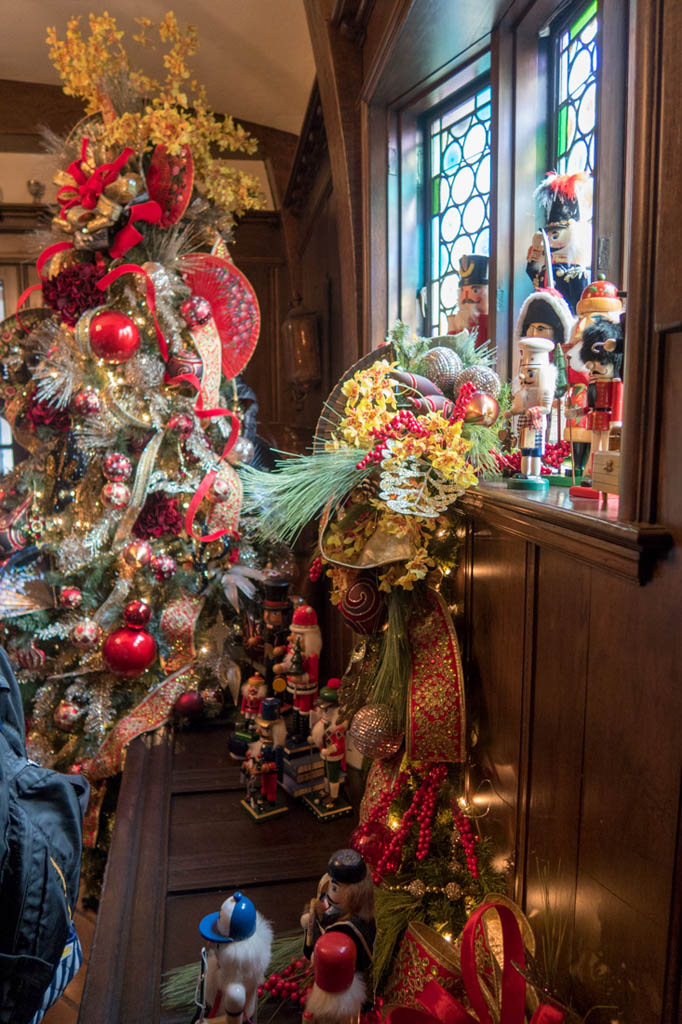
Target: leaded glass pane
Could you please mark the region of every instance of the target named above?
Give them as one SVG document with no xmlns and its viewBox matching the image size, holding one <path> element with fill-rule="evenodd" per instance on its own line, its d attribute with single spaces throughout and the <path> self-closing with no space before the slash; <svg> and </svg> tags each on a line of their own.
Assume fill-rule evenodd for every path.
<svg viewBox="0 0 682 1024">
<path fill-rule="evenodd" d="M 594 174 L 594 137 L 596 130 L 596 110 L 598 59 L 597 35 L 598 29 L 597 0 L 593 1 L 582 10 L 571 25 L 558 38 L 558 73 L 557 78 L 558 100 L 556 115 L 557 139 L 557 172 L 564 173 L 581 170 Z"/>
<path fill-rule="evenodd" d="M 430 123 L 431 151 L 430 250 L 428 267 L 429 329 L 431 334 L 447 333 L 447 316 L 456 306 L 459 281 L 457 274 L 460 256 L 475 253 L 489 255 L 489 225 L 491 88 L 487 86 L 459 103 Z"/>
</svg>

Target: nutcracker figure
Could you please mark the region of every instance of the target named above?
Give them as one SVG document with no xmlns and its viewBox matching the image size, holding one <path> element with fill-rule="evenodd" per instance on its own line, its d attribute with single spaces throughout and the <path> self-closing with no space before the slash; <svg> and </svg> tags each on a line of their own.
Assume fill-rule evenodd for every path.
<svg viewBox="0 0 682 1024">
<path fill-rule="evenodd" d="M 476 347 L 485 343 L 489 338 L 488 313 L 488 256 L 476 255 L 460 256 L 459 272 L 458 307 L 456 312 L 448 316 L 448 334 L 456 334 L 464 330 L 477 331 Z"/>
<path fill-rule="evenodd" d="M 319 666 L 319 658 L 322 647 L 322 641 L 315 611 L 309 605 L 300 605 L 293 613 L 286 653 L 282 661 L 274 665 L 273 670 L 275 677 L 286 677 L 286 690 L 292 699 L 294 710 L 294 722 L 290 739 L 287 743 L 287 747 L 306 744 L 309 731 L 309 717 L 317 695 Z"/>
<path fill-rule="evenodd" d="M 275 572 L 267 576 L 264 582 L 263 625 L 265 680 L 269 695 L 284 692 L 285 682 L 282 676 L 276 677 L 273 670 L 275 665 L 286 654 L 287 640 L 293 610 L 292 603 L 288 595 L 289 581 Z"/>
<path fill-rule="evenodd" d="M 371 967 L 376 929 L 374 918 L 374 894 L 372 878 L 361 855 L 353 849 L 342 849 L 333 854 L 328 863 L 327 872 L 320 880 L 316 897 L 301 918 L 301 925 L 305 934 L 303 955 L 310 956 L 319 937 L 324 934 L 337 933 L 348 937 L 355 945 L 357 970 L 363 974 Z"/>
<path fill-rule="evenodd" d="M 548 415 L 551 411 L 556 378 L 556 368 L 550 363 L 549 356 L 554 348 L 554 342 L 544 337 L 523 338 L 519 342 L 520 358 L 519 372 L 513 384 L 514 393 L 511 407 L 503 414 L 507 418 L 518 414 L 517 426 L 521 451 L 521 475 L 508 481 L 508 486 L 515 489 L 544 490 L 549 486 L 541 477 L 541 459 L 544 449 L 544 442 Z"/>
<path fill-rule="evenodd" d="M 281 779 L 283 759 L 282 742 L 286 735 L 286 727 L 280 715 L 280 701 L 276 698 L 265 698 L 262 703 L 261 713 L 255 718 L 259 738 L 249 745 L 247 756 L 242 770 L 246 780 L 246 799 L 242 801 L 242 805 L 252 818 L 257 821 L 267 820 L 288 812 L 287 804 L 277 801 L 277 784 Z"/>
<path fill-rule="evenodd" d="M 591 476 L 595 452 L 607 450 L 610 429 L 622 426 L 622 394 L 623 330 L 622 325 L 596 316 L 584 330 L 580 355 L 589 373 L 585 425 L 591 432 L 591 449 L 587 475 Z"/>
<path fill-rule="evenodd" d="M 199 925 L 200 933 L 207 943 L 205 976 L 203 981 L 205 1005 L 209 1019 L 224 1013 L 229 1024 L 238 1024 L 253 1019 L 256 1010 L 259 985 L 263 983 L 266 970 L 270 961 L 273 934 L 271 926 L 256 909 L 251 901 L 240 892 L 236 892 L 224 901 L 219 912 L 212 913 L 203 918 Z"/>
<path fill-rule="evenodd" d="M 340 678 L 331 678 L 320 691 L 317 707 L 321 716 L 313 727 L 310 738 L 319 750 L 324 763 L 325 783 L 325 792 L 321 795 L 317 793 L 304 796 L 304 802 L 322 821 L 352 813 L 352 805 L 340 794 L 341 774 L 346 769 L 346 723 L 339 722 L 339 696 Z"/>
<path fill-rule="evenodd" d="M 313 953 L 314 983 L 307 997 L 302 1018 L 303 1024 L 357 1024 L 366 995 L 366 987 L 362 976 L 356 972 L 357 953 L 355 945 L 347 936 L 333 931 L 320 936 L 315 945 Z"/>
<path fill-rule="evenodd" d="M 543 209 L 545 221 L 544 230 L 548 238 L 555 286 L 573 311 L 588 281 L 586 268 L 589 233 L 586 229 L 586 222 L 581 219 L 581 201 L 585 205 L 584 194 L 587 190 L 588 176 L 582 172 L 562 175 L 550 171 L 541 183 L 535 193 Z M 536 289 L 541 288 L 550 282 L 547 271 L 543 231 L 535 231 L 528 251 L 526 271 Z"/>
<path fill-rule="evenodd" d="M 255 731 L 255 720 L 261 710 L 262 703 L 267 694 L 264 678 L 258 673 L 253 673 L 243 685 L 241 691 L 242 695 L 241 710 L 248 731 Z"/>
</svg>

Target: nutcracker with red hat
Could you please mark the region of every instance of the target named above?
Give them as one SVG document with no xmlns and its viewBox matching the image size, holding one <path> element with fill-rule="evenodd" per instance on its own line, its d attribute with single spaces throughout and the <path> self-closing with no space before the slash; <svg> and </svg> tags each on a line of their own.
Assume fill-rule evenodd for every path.
<svg viewBox="0 0 682 1024">
<path fill-rule="evenodd" d="M 325 792 L 304 796 L 303 801 L 319 820 L 328 820 L 352 813 L 352 806 L 340 792 L 342 773 L 346 767 L 346 723 L 339 721 L 339 698 L 340 678 L 331 678 L 320 691 L 317 706 L 322 716 L 312 729 L 311 739 L 320 752 L 324 765 L 326 787 Z"/>
<path fill-rule="evenodd" d="M 243 768 L 243 774 L 246 780 L 246 798 L 240 802 L 252 819 L 259 822 L 277 817 L 289 811 L 287 805 L 279 800 L 277 786 L 282 777 L 283 754 L 282 744 L 286 734 L 286 727 L 280 713 L 280 701 L 276 698 L 265 698 L 262 703 L 261 713 L 255 719 L 259 738 L 249 745 L 248 752 Z"/>
<path fill-rule="evenodd" d="M 448 334 L 456 334 L 464 330 L 477 331 L 476 347 L 485 343 L 489 338 L 488 313 L 488 270 L 489 258 L 483 255 L 474 254 L 460 256 L 459 269 L 458 308 L 455 313 L 448 316 Z"/>
<path fill-rule="evenodd" d="M 319 667 L 319 658 L 322 647 L 321 634 L 314 609 L 308 605 L 300 605 L 294 612 L 291 623 L 288 646 L 283 661 L 273 666 L 274 677 L 286 677 L 286 692 L 291 696 L 294 709 L 294 726 L 287 746 L 306 744 L 309 731 L 309 717 L 317 696 Z"/>
<path fill-rule="evenodd" d="M 320 936 L 315 945 L 313 955 L 314 983 L 306 999 L 302 1020 L 306 1024 L 357 1024 L 366 996 L 366 987 L 363 977 L 356 972 L 357 956 L 355 944 L 346 936 L 332 931 Z"/>
<path fill-rule="evenodd" d="M 541 460 L 544 449 L 547 418 L 551 410 L 555 390 L 556 368 L 550 361 L 550 354 L 554 349 L 554 341 L 544 337 L 522 337 L 519 343 L 520 361 L 518 374 L 512 385 L 513 395 L 511 407 L 504 413 L 505 419 L 518 414 L 517 427 L 521 452 L 521 474 L 507 481 L 509 488 L 527 490 L 545 490 L 548 486 L 547 481 L 541 478 Z"/>
<path fill-rule="evenodd" d="M 589 176 L 582 172 L 561 175 L 550 171 L 534 193 L 544 212 L 544 232 L 548 239 L 555 286 L 573 311 L 588 281 L 586 264 L 589 260 L 588 248 L 590 235 L 587 221 L 583 215 L 588 204 Z M 543 233 L 542 229 L 534 232 L 528 252 L 526 270 L 536 290 L 550 284 Z"/>
<path fill-rule="evenodd" d="M 240 709 L 246 726 L 249 731 L 255 731 L 255 721 L 261 710 L 263 700 L 267 695 L 264 677 L 258 673 L 253 673 L 241 687 L 242 699 Z"/>
<path fill-rule="evenodd" d="M 273 935 L 271 926 L 256 909 L 253 903 L 240 892 L 236 892 L 224 901 L 219 911 L 207 915 L 200 922 L 198 930 L 207 943 L 205 976 L 203 980 L 203 995 L 202 1002 L 207 1009 L 200 1020 L 211 1020 L 223 1014 L 222 1020 L 232 1024 L 239 1024 L 254 1019 L 257 1003 L 259 985 L 263 984 L 265 972 L 270 962 Z"/>
</svg>

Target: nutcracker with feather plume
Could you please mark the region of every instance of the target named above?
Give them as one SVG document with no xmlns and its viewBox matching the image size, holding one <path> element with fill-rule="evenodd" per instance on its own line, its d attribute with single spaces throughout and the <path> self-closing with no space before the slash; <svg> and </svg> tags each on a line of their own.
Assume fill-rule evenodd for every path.
<svg viewBox="0 0 682 1024">
<path fill-rule="evenodd" d="M 534 233 L 527 255 L 526 271 L 536 289 L 549 285 L 548 269 L 542 232 L 546 232 L 549 241 L 551 265 L 556 286 L 573 312 L 588 281 L 586 265 L 589 261 L 589 235 L 586 222 L 583 218 L 586 205 L 589 177 L 583 172 L 560 175 L 550 171 L 537 188 L 535 195 L 542 208 L 545 222 L 542 228 Z"/>
</svg>

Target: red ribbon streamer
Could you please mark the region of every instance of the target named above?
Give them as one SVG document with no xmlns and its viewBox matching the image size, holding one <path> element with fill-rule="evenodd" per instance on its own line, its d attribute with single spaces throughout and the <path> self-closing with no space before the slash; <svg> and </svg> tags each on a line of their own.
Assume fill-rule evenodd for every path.
<svg viewBox="0 0 682 1024">
<path fill-rule="evenodd" d="M 144 276 L 146 284 L 146 297 L 152 316 L 160 352 L 163 359 L 167 363 L 169 354 L 166 340 L 161 330 L 156 317 L 155 291 L 153 282 L 145 270 L 137 264 L 123 264 L 108 273 L 97 282 L 97 288 L 104 292 L 112 283 L 125 274 L 130 273 L 137 273 Z"/>
<path fill-rule="evenodd" d="M 143 234 L 134 225 L 136 220 L 140 220 L 147 223 L 158 223 L 162 216 L 162 208 L 155 200 L 150 200 L 128 207 L 130 218 L 128 224 L 115 234 L 113 243 L 109 251 L 110 255 L 113 259 L 122 257 L 143 239 Z"/>
<path fill-rule="evenodd" d="M 53 256 L 62 251 L 73 248 L 73 242 L 63 241 L 49 246 L 43 250 L 36 263 L 36 269 L 42 281 L 44 279 L 42 270 L 46 262 L 50 261 Z"/>
<path fill-rule="evenodd" d="M 189 537 L 197 540 L 202 543 L 208 543 L 228 534 L 229 530 L 222 528 L 206 535 L 199 535 L 194 532 L 194 520 L 199 507 L 214 481 L 217 475 L 217 469 L 208 472 L 204 477 L 198 489 L 192 499 L 185 515 L 185 529 Z M 219 465 L 234 445 L 238 435 L 240 426 L 238 417 L 229 410 L 216 410 L 214 414 L 227 415 L 232 418 L 232 426 L 230 435 L 218 461 Z"/>
</svg>

